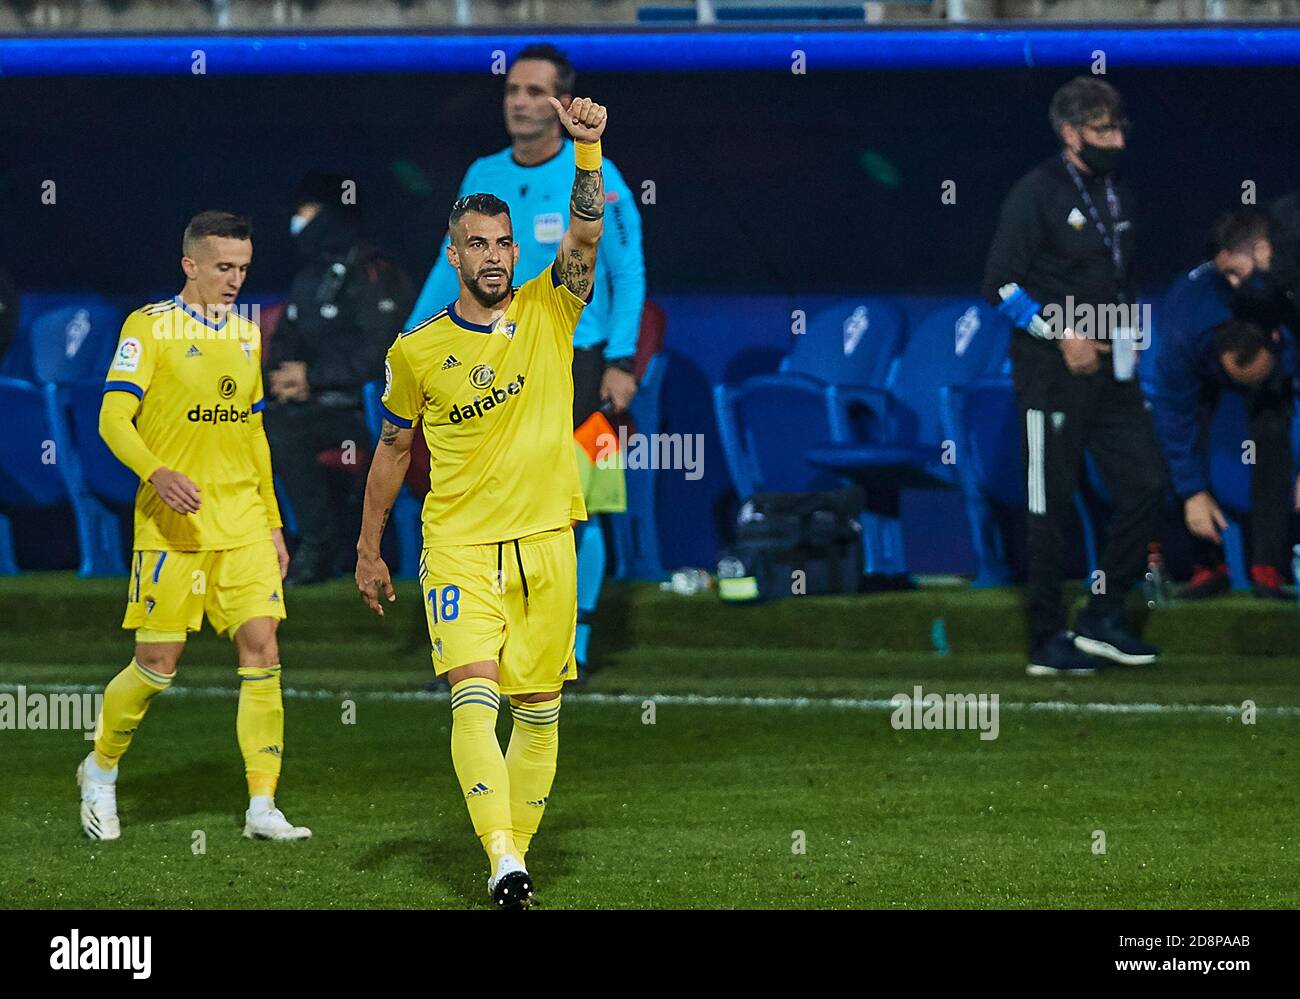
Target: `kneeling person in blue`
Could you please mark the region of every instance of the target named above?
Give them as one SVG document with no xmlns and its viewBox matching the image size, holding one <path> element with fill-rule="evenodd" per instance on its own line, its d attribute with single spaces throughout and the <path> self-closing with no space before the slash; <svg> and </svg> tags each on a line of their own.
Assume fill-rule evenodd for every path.
<svg viewBox="0 0 1300 999">
<path fill-rule="evenodd" d="M 1249 293 L 1250 275 L 1243 277 L 1237 264 L 1244 254 L 1268 263 L 1267 226 L 1261 216 L 1239 212 L 1216 225 L 1216 256 L 1177 280 L 1168 293 L 1155 372 L 1152 402 L 1156 429 L 1169 464 L 1174 489 L 1182 505 L 1185 523 L 1195 542 L 1195 568 L 1186 595 L 1197 599 L 1227 589 L 1228 583 L 1220 545 L 1226 519 L 1209 483 L 1208 429 L 1223 390 L 1241 393 L 1249 415 L 1249 438 L 1255 447 L 1251 474 L 1251 580 L 1257 596 L 1280 597 L 1292 502 L 1289 431 L 1296 357 L 1292 337 L 1282 324 L 1285 308 L 1266 309 Z"/>
</svg>

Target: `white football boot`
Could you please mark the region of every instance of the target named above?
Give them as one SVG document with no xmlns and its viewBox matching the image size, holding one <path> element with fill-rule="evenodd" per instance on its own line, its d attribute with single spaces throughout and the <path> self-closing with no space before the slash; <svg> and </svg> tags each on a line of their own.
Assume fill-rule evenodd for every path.
<svg viewBox="0 0 1300 999">
<path fill-rule="evenodd" d="M 97 779 L 88 772 L 88 768 L 93 766 L 93 752 L 79 764 L 76 775 L 80 793 L 80 814 L 83 831 L 88 838 L 102 840 L 116 840 L 120 838 L 120 825 L 117 813 L 115 786 L 117 771 L 113 771 L 112 780 Z"/>
<path fill-rule="evenodd" d="M 496 906 L 502 909 L 527 909 L 532 905 L 534 891 L 531 877 L 521 862 L 513 857 L 504 855 L 498 863 L 495 876 L 490 876 L 487 883 L 489 895 Z"/>
<path fill-rule="evenodd" d="M 256 811 L 251 807 L 246 811 L 246 819 L 243 836 L 250 839 L 279 840 L 303 840 L 311 838 L 312 832 L 308 827 L 293 826 L 273 803 L 269 809 L 260 809 Z"/>
</svg>

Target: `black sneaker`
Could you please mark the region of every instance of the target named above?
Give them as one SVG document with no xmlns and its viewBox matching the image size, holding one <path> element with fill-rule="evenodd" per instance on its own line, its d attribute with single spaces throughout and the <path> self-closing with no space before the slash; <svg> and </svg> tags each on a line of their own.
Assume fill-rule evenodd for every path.
<svg viewBox="0 0 1300 999">
<path fill-rule="evenodd" d="M 1077 648 L 1073 639 L 1073 633 L 1066 631 L 1060 631 L 1043 643 L 1032 653 L 1026 672 L 1031 676 L 1074 675 L 1089 675 L 1096 672 L 1101 665 L 1096 659 Z"/>
<path fill-rule="evenodd" d="M 1092 617 L 1085 611 L 1076 615 L 1073 642 L 1079 650 L 1124 666 L 1148 665 L 1154 662 L 1160 652 L 1159 648 L 1133 635 L 1123 628 L 1117 616 L 1107 617 Z"/>
</svg>

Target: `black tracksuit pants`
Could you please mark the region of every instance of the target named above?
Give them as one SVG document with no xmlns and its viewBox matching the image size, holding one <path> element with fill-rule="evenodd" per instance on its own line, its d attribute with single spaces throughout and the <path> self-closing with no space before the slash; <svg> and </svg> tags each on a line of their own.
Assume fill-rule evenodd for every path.
<svg viewBox="0 0 1300 999">
<path fill-rule="evenodd" d="M 1073 523 L 1073 494 L 1081 478 L 1085 450 L 1092 455 L 1113 498 L 1114 507 L 1106 544 L 1099 557 L 1101 576 L 1094 586 L 1088 609 L 1095 615 L 1112 615 L 1121 611 L 1127 593 L 1144 573 L 1147 546 L 1156 535 L 1166 477 L 1165 463 L 1138 380 L 1115 381 L 1109 354 L 1102 354 L 1100 370 L 1090 375 L 1071 374 L 1056 343 L 1036 340 L 1019 331 L 1013 334 L 1011 353 L 1026 470 L 1028 587 L 1027 592 L 1031 652 L 1067 624 L 1062 595 L 1066 535 Z"/>
<path fill-rule="evenodd" d="M 300 403 L 275 403 L 267 406 L 264 421 L 274 467 L 296 516 L 300 544 L 316 548 L 333 556 L 341 551 L 345 541 L 341 515 L 330 492 L 326 469 L 316 460 L 320 451 L 346 446 L 348 440 L 354 444 L 358 466 L 357 475 L 364 481 L 372 448 L 363 413 L 360 409 L 328 407 L 309 401 Z"/>
</svg>

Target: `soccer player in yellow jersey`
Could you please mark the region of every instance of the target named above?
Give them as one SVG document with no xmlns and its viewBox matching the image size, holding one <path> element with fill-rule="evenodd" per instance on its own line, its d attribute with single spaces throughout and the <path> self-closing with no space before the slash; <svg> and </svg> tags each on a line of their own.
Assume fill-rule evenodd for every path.
<svg viewBox="0 0 1300 999">
<path fill-rule="evenodd" d="M 195 216 L 184 231 L 182 266 L 186 279 L 179 296 L 135 310 L 126 320 L 105 385 L 99 432 L 114 454 L 140 478 L 134 517 L 134 546 L 124 627 L 135 632 L 135 657 L 106 687 L 94 748 L 78 768 L 83 830 L 93 839 L 118 839 L 120 832 L 115 791 L 119 763 L 154 697 L 171 685 L 189 632 L 199 631 L 205 613 L 219 635 L 230 634 L 238 654 L 240 689 L 236 728 L 250 795 L 243 834 L 250 838 L 290 840 L 310 838 L 310 829 L 291 825 L 273 803 L 285 743 L 277 628 L 285 614 L 282 581 L 288 562 L 273 485 L 270 453 L 262 425 L 263 397 L 260 330 L 232 309 L 252 258 L 251 224 L 231 213 L 210 211 Z"/>
<path fill-rule="evenodd" d="M 473 826 L 489 858 L 489 892 L 498 907 L 528 907 L 534 892 L 524 858 L 542 817 L 556 771 L 561 687 L 575 678 L 576 562 L 572 523 L 586 518 L 572 437 L 572 345 L 574 329 L 591 291 L 605 203 L 599 141 L 606 124 L 606 109 L 587 98 L 552 105 L 575 142 L 576 174 L 570 201 L 571 220 L 553 263 L 518 289 L 511 285 L 519 254 L 507 205 L 492 195 L 474 194 L 457 200 L 450 214 L 447 260 L 458 273 L 459 297 L 442 311 L 399 336 L 387 354 L 383 431 L 367 484 L 355 579 L 361 596 L 376 614 L 395 597 L 388 569 L 380 557 L 381 533 L 406 472 L 414 429 L 418 423 L 429 445 L 431 487 L 423 508 L 424 549 L 419 573 L 435 672 L 451 683 L 451 757 Z M 514 727 L 504 755 L 495 732 L 501 694 L 509 695 Z"/>
</svg>

